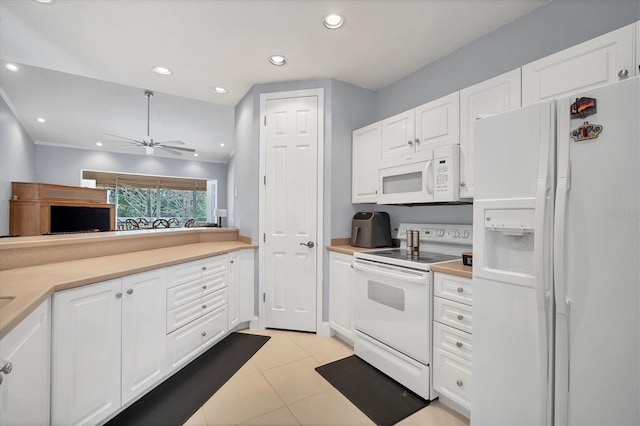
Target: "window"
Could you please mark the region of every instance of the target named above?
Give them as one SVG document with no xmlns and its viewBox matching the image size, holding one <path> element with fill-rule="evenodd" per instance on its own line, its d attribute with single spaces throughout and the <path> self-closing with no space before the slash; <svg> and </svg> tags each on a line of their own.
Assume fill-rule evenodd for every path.
<svg viewBox="0 0 640 426">
<path fill-rule="evenodd" d="M 84 170 L 83 179 L 95 180 L 97 188 L 108 190 L 109 203 L 116 204 L 116 217 L 119 222 L 124 222 L 129 218 L 133 219 L 144 218 L 151 224 L 157 218 L 169 219 L 176 218 L 180 227 L 187 221 L 194 218 L 196 222 L 216 222 L 217 218 L 215 214 L 217 207 L 217 181 L 210 180 L 156 176 L 101 172 Z"/>
</svg>

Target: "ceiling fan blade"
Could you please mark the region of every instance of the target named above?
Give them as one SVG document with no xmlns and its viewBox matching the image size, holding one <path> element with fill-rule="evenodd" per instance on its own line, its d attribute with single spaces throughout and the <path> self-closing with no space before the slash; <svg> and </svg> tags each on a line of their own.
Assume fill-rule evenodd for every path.
<svg viewBox="0 0 640 426">
<path fill-rule="evenodd" d="M 156 145 L 156 148 L 163 150 L 170 153 L 174 155 L 182 155 L 182 153 L 178 151 L 173 148 Z"/>
<path fill-rule="evenodd" d="M 142 144 L 144 142 L 137 140 L 121 136 L 108 133 L 104 133 L 102 134 L 106 135 L 122 139 L 127 140 L 138 143 L 138 144 Z"/>
<path fill-rule="evenodd" d="M 196 151 L 195 149 L 191 148 L 182 147 L 170 146 L 166 146 L 162 144 L 155 144 L 154 146 L 163 148 L 167 149 L 180 150 L 178 151 L 192 152 L 192 153 Z"/>
<path fill-rule="evenodd" d="M 159 141 L 156 143 L 165 144 L 184 145 L 185 145 L 185 142 L 178 140 L 174 140 L 176 141 Z"/>
</svg>

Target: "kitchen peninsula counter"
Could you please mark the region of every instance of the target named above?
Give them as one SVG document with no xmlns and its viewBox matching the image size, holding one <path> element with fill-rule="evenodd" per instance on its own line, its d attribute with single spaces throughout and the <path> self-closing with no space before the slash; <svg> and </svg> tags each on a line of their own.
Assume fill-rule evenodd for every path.
<svg viewBox="0 0 640 426">
<path fill-rule="evenodd" d="M 99 282 L 243 249 L 257 249 L 257 245 L 251 244 L 250 239 L 239 235 L 237 229 L 219 228 L 215 229 L 182 229 L 169 230 L 131 231 L 59 236 L 23 237 L 13 238 L 0 242 L 0 283 L 0 301 L 10 299 L 4 306 L 0 305 L 0 338 L 5 335 L 53 292 Z M 120 249 L 116 254 L 109 252 Z M 101 253 L 95 256 L 87 255 Z"/>
</svg>

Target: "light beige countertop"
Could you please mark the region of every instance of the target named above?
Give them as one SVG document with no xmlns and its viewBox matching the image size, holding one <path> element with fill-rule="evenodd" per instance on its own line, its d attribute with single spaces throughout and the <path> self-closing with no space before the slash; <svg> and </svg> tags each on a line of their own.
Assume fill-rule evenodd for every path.
<svg viewBox="0 0 640 426">
<path fill-rule="evenodd" d="M 464 277 L 468 278 L 472 278 L 472 267 L 464 265 L 460 259 L 455 261 L 433 264 L 431 269 L 435 272 L 441 272 Z"/>
<path fill-rule="evenodd" d="M 12 299 L 5 306 L 0 305 L 0 338 L 5 335 L 53 292 L 67 289 L 190 261 L 243 249 L 255 249 L 259 246 L 250 244 L 245 237 L 239 238 L 236 229 L 232 240 L 222 241 L 197 241 L 201 239 L 210 239 L 212 235 L 196 238 L 195 242 L 158 248 L 63 261 L 44 264 L 33 264 L 23 267 L 0 270 L 0 300 Z M 11 238 L 13 247 L 18 247 L 22 238 L 30 238 L 22 242 L 37 250 L 42 247 L 36 243 L 38 237 Z M 140 244 L 140 240 L 134 244 L 130 238 L 126 237 L 121 242 L 130 246 Z M 93 243 L 99 246 L 104 236 L 97 236 Z M 10 252 L 6 246 L 0 248 L 0 256 Z M 225 239 L 232 235 L 223 233 Z M 67 255 L 76 253 L 71 250 Z M 147 239 L 141 234 L 137 234 L 142 238 Z"/>
</svg>

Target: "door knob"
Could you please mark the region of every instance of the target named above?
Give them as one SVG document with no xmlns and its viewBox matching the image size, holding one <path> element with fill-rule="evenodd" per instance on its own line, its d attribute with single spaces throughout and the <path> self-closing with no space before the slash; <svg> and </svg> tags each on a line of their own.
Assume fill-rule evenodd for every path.
<svg viewBox="0 0 640 426">
<path fill-rule="evenodd" d="M 306 243 L 300 243 L 300 245 L 303 245 L 309 247 L 307 248 L 312 248 L 316 245 L 311 241 L 310 241 Z"/>
</svg>

